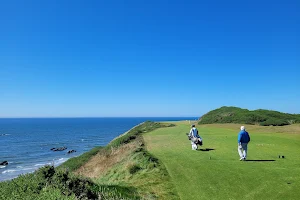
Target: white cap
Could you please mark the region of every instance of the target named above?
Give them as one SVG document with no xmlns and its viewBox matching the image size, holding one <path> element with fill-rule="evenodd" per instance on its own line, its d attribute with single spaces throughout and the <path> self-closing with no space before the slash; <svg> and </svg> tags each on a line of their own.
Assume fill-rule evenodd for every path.
<svg viewBox="0 0 300 200">
<path fill-rule="evenodd" d="M 245 127 L 243 126 L 242 125 L 240 129 L 242 130 L 245 130 Z"/>
</svg>

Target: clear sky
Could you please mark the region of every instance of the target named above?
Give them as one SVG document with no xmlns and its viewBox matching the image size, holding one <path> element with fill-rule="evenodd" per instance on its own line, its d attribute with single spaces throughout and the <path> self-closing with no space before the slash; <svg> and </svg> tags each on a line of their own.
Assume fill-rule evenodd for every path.
<svg viewBox="0 0 300 200">
<path fill-rule="evenodd" d="M 0 8 L 0 117 L 94 117 L 117 116 L 200 116 L 213 109 L 223 106 L 236 106 L 252 110 L 261 108 L 300 114 L 300 0 L 241 0 L 177 1 L 153 0 L 149 1 L 137 0 L 133 1 L 99 0 L 89 1 L 41 0 L 31 1 L 2 0 Z"/>
</svg>

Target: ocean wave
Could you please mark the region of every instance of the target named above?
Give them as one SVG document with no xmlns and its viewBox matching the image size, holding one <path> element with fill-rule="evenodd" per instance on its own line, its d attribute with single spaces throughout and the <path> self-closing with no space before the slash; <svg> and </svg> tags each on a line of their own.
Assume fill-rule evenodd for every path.
<svg viewBox="0 0 300 200">
<path fill-rule="evenodd" d="M 53 159 L 53 161 L 49 162 L 42 164 L 44 163 L 39 163 L 34 165 L 35 168 L 39 168 L 47 165 L 52 165 L 50 166 L 54 165 L 58 165 L 61 164 L 67 160 L 69 159 L 67 158 L 60 158 L 58 159 Z"/>
<path fill-rule="evenodd" d="M 0 134 L 0 136 L 9 136 L 11 134 Z"/>
<path fill-rule="evenodd" d="M 21 170 L 18 171 L 27 171 L 32 170 L 32 171 L 36 169 L 37 168 L 24 168 Z"/>
<path fill-rule="evenodd" d="M 56 166 L 61 164 L 68 160 L 68 158 L 61 158 L 57 160 L 56 160 L 54 164 L 56 165 Z"/>
<path fill-rule="evenodd" d="M 6 170 L 2 172 L 2 174 L 11 173 L 18 171 L 16 170 Z"/>
<path fill-rule="evenodd" d="M 8 174 L 13 174 L 15 173 L 20 174 L 21 171 L 21 173 L 24 172 L 29 172 L 27 171 L 33 172 L 36 168 L 29 167 L 25 168 L 21 167 L 22 168 L 13 169 L 9 169 L 2 172 L 2 174 L 6 174 L 10 173 Z"/>
<path fill-rule="evenodd" d="M 7 167 L 5 166 L 0 166 L 0 169 Z"/>
<path fill-rule="evenodd" d="M 34 166 L 36 167 L 48 165 L 46 164 L 35 164 Z"/>
</svg>

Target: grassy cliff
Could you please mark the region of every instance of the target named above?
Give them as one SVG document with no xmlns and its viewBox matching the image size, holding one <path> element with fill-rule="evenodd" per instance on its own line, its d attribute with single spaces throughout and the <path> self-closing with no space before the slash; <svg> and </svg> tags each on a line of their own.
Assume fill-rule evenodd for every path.
<svg viewBox="0 0 300 200">
<path fill-rule="evenodd" d="M 61 199 L 69 200 L 73 199 L 107 199 L 111 200 L 118 199 L 128 200 L 137 199 L 178 199 L 177 193 L 165 167 L 161 162 L 146 150 L 143 138 L 143 134 L 159 128 L 174 126 L 171 124 L 166 124 L 151 122 L 146 122 L 135 127 L 126 133 L 115 139 L 105 147 L 96 147 L 90 151 L 78 157 L 72 158 L 58 167 L 46 166 L 33 173 L 20 176 L 10 181 L 0 182 L 0 199 L 29 199 L 38 199 L 42 200 Z"/>
<path fill-rule="evenodd" d="M 287 125 L 300 122 L 300 114 L 292 114 L 284 113 L 276 111 L 268 110 L 261 109 L 252 111 L 236 107 L 227 107 L 225 106 L 220 108 L 213 110 L 202 116 L 199 120 L 199 124 L 204 124 L 225 123 L 229 123 L 248 124 L 266 126 L 272 125 L 275 126 L 280 126 Z"/>
</svg>

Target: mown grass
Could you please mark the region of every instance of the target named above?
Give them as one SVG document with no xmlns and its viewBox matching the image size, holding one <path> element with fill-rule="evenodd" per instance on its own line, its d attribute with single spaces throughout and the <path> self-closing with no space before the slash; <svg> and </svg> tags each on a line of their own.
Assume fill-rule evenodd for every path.
<svg viewBox="0 0 300 200">
<path fill-rule="evenodd" d="M 198 130 L 204 141 L 203 150 L 208 149 L 214 149 L 207 151 L 192 151 L 190 143 L 185 133 L 189 131 L 190 125 L 186 122 L 179 122 L 176 127 L 162 129 L 158 129 L 144 135 L 146 146 L 148 151 L 164 163 L 175 185 L 181 199 L 289 199 L 299 199 L 300 193 L 299 187 L 300 185 L 300 158 L 298 154 L 300 149 L 300 134 L 295 134 L 294 130 L 300 125 L 286 126 L 285 129 L 290 133 L 277 133 L 285 131 L 280 127 L 279 131 L 268 132 L 268 127 L 252 126 L 248 128 L 251 138 L 251 142 L 249 146 L 248 160 L 255 160 L 257 161 L 240 162 L 237 150 L 237 136 L 240 125 L 229 124 L 231 125 L 204 125 L 198 126 Z M 284 154 L 285 158 L 277 158 Z M 273 161 L 261 161 L 263 160 L 275 160 Z"/>
</svg>

